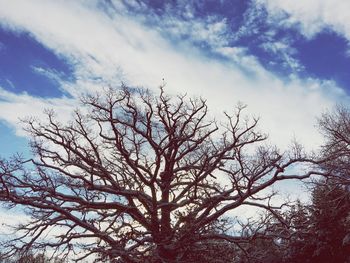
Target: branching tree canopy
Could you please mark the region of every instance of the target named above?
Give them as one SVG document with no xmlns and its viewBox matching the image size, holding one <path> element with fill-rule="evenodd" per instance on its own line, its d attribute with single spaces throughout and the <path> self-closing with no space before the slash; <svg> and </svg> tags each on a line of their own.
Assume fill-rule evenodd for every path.
<svg viewBox="0 0 350 263">
<path fill-rule="evenodd" d="M 255 237 L 257 233 L 241 236 L 232 231 L 220 231 L 215 227 L 227 213 L 243 205 L 257 207 L 277 215 L 270 201 L 273 194 L 265 190 L 278 181 L 289 179 L 301 179 L 320 173 L 310 167 L 304 174 L 294 174 L 290 167 L 299 164 L 313 164 L 312 160 L 306 157 L 299 147 L 292 147 L 291 151 L 281 153 L 274 147 L 263 146 L 266 136 L 257 131 L 257 119 L 247 119 L 241 114 L 244 107 L 240 106 L 231 114 L 225 113 L 221 122 L 208 118 L 208 108 L 205 100 L 188 98 L 184 96 L 170 97 L 161 88 L 159 96 L 148 91 L 124 88 L 112 89 L 102 94 L 83 97 L 84 110 L 74 112 L 72 123 L 61 124 L 52 111 L 47 112 L 47 120 L 41 122 L 33 118 L 26 120 L 26 129 L 31 135 L 31 145 L 34 155 L 30 161 L 19 158 L 0 161 L 0 199 L 10 206 L 21 205 L 31 220 L 17 226 L 17 234 L 15 238 L 2 244 L 6 251 L 5 255 L 10 256 L 20 252 L 48 249 L 64 255 L 77 255 L 75 259 L 80 260 L 93 254 L 114 262 L 180 262 L 197 247 L 201 244 L 218 244 L 224 241 L 239 244 Z"/>
<path fill-rule="evenodd" d="M 331 178 L 332 181 L 346 185 L 350 185 L 350 110 L 344 106 L 339 105 L 336 109 L 331 112 L 325 113 L 319 120 L 319 126 L 325 137 L 326 141 L 323 147 L 323 151 L 322 153 L 325 159 L 329 159 L 327 162 L 323 163 L 323 167 L 327 170 L 333 175 Z"/>
</svg>

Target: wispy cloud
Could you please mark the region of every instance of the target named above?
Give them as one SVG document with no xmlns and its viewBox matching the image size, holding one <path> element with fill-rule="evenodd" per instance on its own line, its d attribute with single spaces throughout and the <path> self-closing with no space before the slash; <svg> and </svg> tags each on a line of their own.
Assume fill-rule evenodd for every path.
<svg viewBox="0 0 350 263">
<path fill-rule="evenodd" d="M 318 33 L 325 29 L 334 31 L 342 35 L 350 41 L 350 22 L 349 18 L 350 2 L 342 0 L 311 0 L 305 1 L 283 0 L 256 0 L 257 3 L 265 5 L 272 19 L 281 26 L 298 28 L 303 35 L 309 38 L 313 37 Z"/>
<path fill-rule="evenodd" d="M 204 96 L 215 113 L 232 109 L 237 101 L 242 101 L 248 105 L 251 113 L 262 116 L 262 128 L 271 134 L 271 138 L 282 147 L 287 145 L 294 135 L 307 145 L 311 147 L 317 144 L 321 139 L 314 127 L 315 117 L 325 108 L 344 98 L 344 92 L 332 82 L 309 78 L 305 79 L 294 78 L 286 82 L 268 71 L 251 55 L 246 54 L 245 47 L 230 45 L 231 36 L 226 20 L 217 16 L 211 17 L 195 18 L 190 5 L 186 6 L 186 13 L 181 16 L 169 9 L 167 14 L 150 20 L 150 11 L 146 5 L 134 5 L 140 10 L 137 14 L 119 1 L 114 1 L 115 5 L 99 5 L 97 1 L 15 1 L 0 1 L 0 25 L 16 32 L 26 32 L 53 52 L 67 61 L 73 67 L 74 81 L 66 80 L 55 75 L 55 81 L 59 81 L 63 89 L 69 94 L 71 98 L 46 99 L 33 97 L 27 94 L 14 94 L 3 89 L 0 93 L 0 118 L 11 123 L 17 123 L 17 118 L 24 115 L 39 114 L 43 107 L 53 107 L 65 114 L 76 105 L 76 99 L 81 92 L 100 90 L 102 85 L 119 84 L 122 80 L 132 85 L 156 88 L 165 79 L 169 91 L 175 93 L 179 92 Z M 206 53 L 201 49 L 200 44 L 206 42 L 211 50 L 231 59 L 221 59 Z M 41 72 L 50 75 L 53 71 L 46 69 Z M 278 48 L 282 50 L 287 48 L 280 44 Z"/>
<path fill-rule="evenodd" d="M 59 118 L 60 121 L 65 121 L 69 120 L 72 112 L 76 106 L 76 101 L 72 99 L 65 98 L 47 99 L 36 97 L 31 96 L 26 93 L 18 94 L 0 88 L 0 119 L 6 122 L 15 128 L 16 134 L 20 136 L 25 136 L 27 135 L 23 130 L 22 124 L 20 119 L 23 119 L 30 116 L 34 116 L 40 119 L 43 115 L 43 109 L 53 109 L 60 113 Z"/>
<path fill-rule="evenodd" d="M 41 67 L 39 66 L 31 66 L 33 72 L 40 75 L 44 76 L 54 82 L 62 83 L 62 79 L 65 77 L 62 74 L 54 69 Z"/>
</svg>

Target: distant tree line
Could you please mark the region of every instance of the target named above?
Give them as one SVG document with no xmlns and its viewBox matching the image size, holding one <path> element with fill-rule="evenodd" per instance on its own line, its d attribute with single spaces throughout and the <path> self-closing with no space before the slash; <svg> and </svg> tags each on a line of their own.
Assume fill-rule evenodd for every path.
<svg viewBox="0 0 350 263">
<path fill-rule="evenodd" d="M 66 263 L 67 261 L 58 257 L 49 257 L 42 253 L 39 253 L 33 254 L 29 251 L 25 254 L 19 255 L 15 255 L 10 258 L 0 260 L 1 263 Z M 0 254 L 1 256 L 1 251 Z"/>
</svg>

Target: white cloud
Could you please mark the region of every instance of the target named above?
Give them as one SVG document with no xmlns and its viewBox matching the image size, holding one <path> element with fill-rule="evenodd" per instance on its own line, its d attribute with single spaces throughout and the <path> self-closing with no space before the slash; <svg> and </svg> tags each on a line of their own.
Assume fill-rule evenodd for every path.
<svg viewBox="0 0 350 263">
<path fill-rule="evenodd" d="M 297 53 L 296 49 L 292 47 L 291 42 L 288 38 L 283 38 L 282 40 L 276 41 L 272 40 L 264 42 L 260 45 L 261 48 L 275 57 L 276 60 L 280 60 L 278 64 L 286 69 L 290 69 L 294 73 L 300 72 L 300 71 L 304 70 L 304 68 L 300 62 L 296 59 L 294 57 Z M 271 61 L 270 63 L 277 63 L 275 62 Z"/>
<path fill-rule="evenodd" d="M 0 119 L 6 122 L 16 129 L 16 135 L 22 136 L 26 136 L 26 134 L 23 130 L 23 126 L 20 119 L 25 119 L 26 117 L 35 116 L 40 120 L 43 116 L 43 109 L 53 109 L 60 113 L 59 118 L 60 121 L 67 121 L 70 117 L 72 112 L 75 108 L 77 104 L 74 99 L 68 99 L 64 97 L 57 99 L 45 99 L 31 96 L 25 93 L 19 94 L 15 94 L 11 92 L 5 90 L 0 87 Z"/>
<path fill-rule="evenodd" d="M 29 219 L 27 215 L 26 215 L 22 212 L 18 211 L 18 209 L 14 209 L 10 210 L 2 208 L 0 208 L 0 234 L 3 235 L 13 235 L 13 230 L 10 226 L 14 223 L 12 222 L 19 222 L 24 223 Z"/>
<path fill-rule="evenodd" d="M 306 1 L 284 0 L 255 0 L 259 4 L 263 4 L 266 6 L 267 10 L 277 23 L 283 26 L 294 26 L 298 27 L 302 34 L 309 38 L 311 38 L 326 28 L 334 31 L 342 35 L 350 41 L 350 22 L 349 17 L 350 1 L 344 0 L 310 0 Z"/>
<path fill-rule="evenodd" d="M 253 56 L 247 56 L 243 48 L 227 46 L 225 21 L 216 18 L 197 20 L 191 20 L 191 9 L 188 7 L 188 21 L 184 22 L 175 16 L 167 16 L 168 21 L 171 17 L 171 30 L 178 30 L 189 35 L 189 41 L 174 46 L 164 35 L 159 28 L 162 24 L 159 19 L 158 28 L 146 26 L 140 17 L 129 16 L 124 6 L 116 5 L 117 10 L 108 9 L 109 17 L 104 13 L 91 1 L 84 5 L 82 1 L 8 1 L 0 0 L 0 24 L 13 30 L 29 32 L 36 39 L 58 55 L 66 59 L 73 67 L 77 81 L 73 83 L 61 80 L 62 88 L 74 98 L 48 99 L 34 98 L 26 94 L 14 94 L 1 90 L 0 95 L 5 101 L 0 101 L 0 118 L 11 123 L 17 123 L 17 116 L 32 114 L 37 116 L 43 107 L 53 106 L 58 110 L 70 111 L 79 93 L 99 89 L 104 85 L 112 83 L 118 85 L 122 79 L 131 84 L 155 88 L 165 79 L 169 92 L 181 92 L 205 97 L 214 112 L 233 108 L 237 100 L 248 104 L 250 112 L 262 117 L 262 129 L 271 134 L 271 139 L 282 147 L 286 146 L 294 135 L 309 147 L 317 145 L 321 139 L 314 127 L 315 118 L 324 108 L 332 106 L 336 100 L 346 96 L 336 88 L 334 83 L 312 79 L 303 80 L 296 78 L 286 84 L 264 69 Z M 225 62 L 204 56 L 198 48 L 192 44 L 199 40 L 204 41 L 207 39 L 213 50 L 233 59 Z"/>
</svg>

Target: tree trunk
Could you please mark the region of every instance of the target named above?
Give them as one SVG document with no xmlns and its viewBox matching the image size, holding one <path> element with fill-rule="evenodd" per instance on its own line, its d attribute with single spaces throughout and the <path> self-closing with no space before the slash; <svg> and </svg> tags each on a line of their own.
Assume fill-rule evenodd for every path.
<svg viewBox="0 0 350 263">
<path fill-rule="evenodd" d="M 162 244 L 157 246 L 157 253 L 160 259 L 159 263 L 174 263 L 178 257 L 176 250 L 175 251 L 173 247 L 170 243 L 168 244 Z"/>
</svg>

